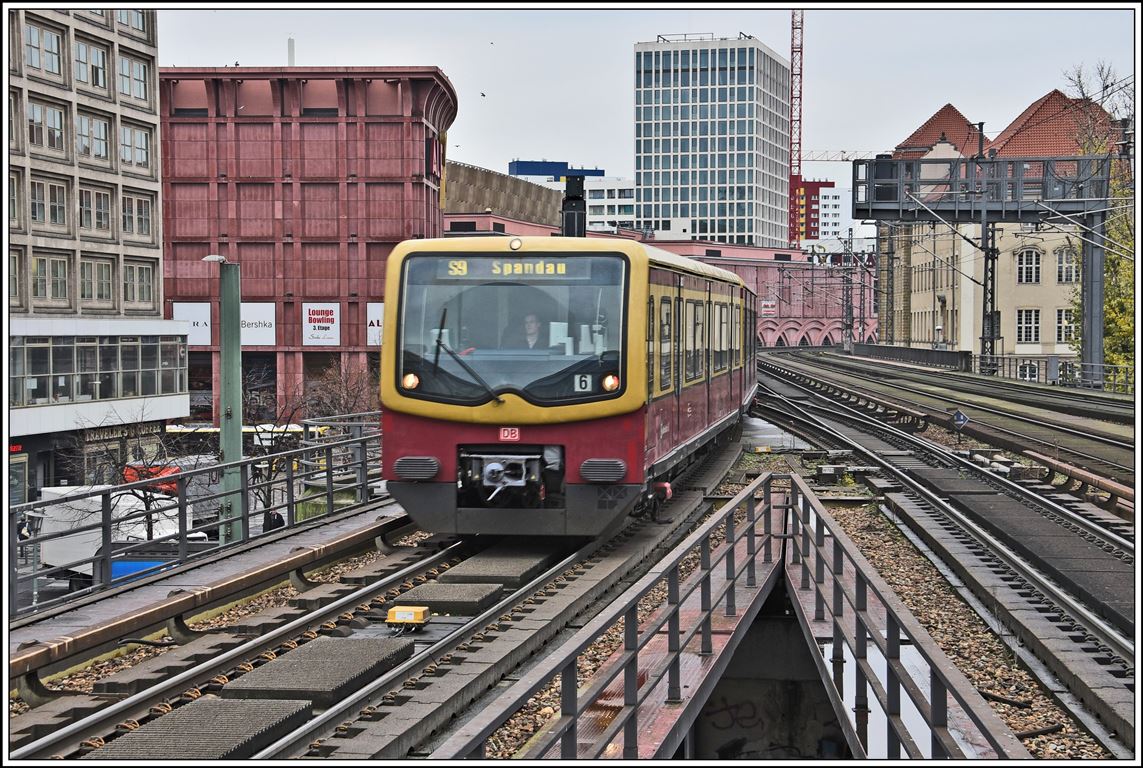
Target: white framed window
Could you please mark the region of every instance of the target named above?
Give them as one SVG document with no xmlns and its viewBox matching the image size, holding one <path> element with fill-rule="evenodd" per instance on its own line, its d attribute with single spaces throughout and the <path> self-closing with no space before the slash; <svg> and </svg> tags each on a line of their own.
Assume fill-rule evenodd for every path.
<svg viewBox="0 0 1143 768">
<path fill-rule="evenodd" d="M 76 121 L 76 151 L 78 156 L 105 162 L 109 160 L 109 148 L 110 122 L 106 119 L 85 114 L 78 114 Z"/>
<path fill-rule="evenodd" d="M 9 215 L 9 224 L 10 228 L 18 228 L 20 224 L 22 189 L 20 175 L 14 172 L 9 172 L 9 201 L 8 205 Z"/>
<path fill-rule="evenodd" d="M 149 97 L 149 64 L 143 61 L 120 53 L 118 67 L 118 92 L 123 96 L 146 102 Z"/>
<path fill-rule="evenodd" d="M 1068 343 L 1073 339 L 1075 332 L 1074 313 L 1072 309 L 1068 308 L 1056 309 L 1056 342 L 1061 344 Z"/>
<path fill-rule="evenodd" d="M 57 31 L 28 22 L 24 26 L 25 67 L 58 77 L 62 75 L 61 56 L 60 57 L 62 36 Z"/>
<path fill-rule="evenodd" d="M 32 298 L 56 301 L 66 301 L 68 297 L 68 261 L 67 257 L 43 256 L 37 256 L 33 258 L 32 282 Z"/>
<path fill-rule="evenodd" d="M 47 186 L 48 188 L 48 205 L 49 223 L 58 226 L 66 226 L 67 222 L 67 202 L 66 185 L 48 182 Z"/>
<path fill-rule="evenodd" d="M 152 264 L 146 264 L 135 262 L 124 263 L 123 297 L 125 303 L 142 304 L 151 304 L 153 300 L 153 281 L 154 269 Z"/>
<path fill-rule="evenodd" d="M 46 223 L 46 183 L 41 181 L 35 181 L 33 180 L 30 185 L 30 220 L 34 223 Z"/>
<path fill-rule="evenodd" d="M 1039 366 L 1036 362 L 1024 361 L 1018 365 L 1017 375 L 1018 379 L 1025 381 L 1038 381 Z"/>
<path fill-rule="evenodd" d="M 28 109 L 28 144 L 60 152 L 64 151 L 64 114 L 62 108 L 37 102 L 29 102 Z"/>
<path fill-rule="evenodd" d="M 152 200 L 146 196 L 124 193 L 122 199 L 122 230 L 125 235 L 133 235 L 143 238 L 150 238 L 152 233 Z"/>
<path fill-rule="evenodd" d="M 9 148 L 17 150 L 21 148 L 21 134 L 20 129 L 23 123 L 20 114 L 21 100 L 17 94 L 9 91 L 9 112 L 8 116 Z"/>
<path fill-rule="evenodd" d="M 120 125 L 120 165 L 142 168 L 150 168 L 151 146 L 151 132 L 147 129 L 129 125 Z"/>
<path fill-rule="evenodd" d="M 22 252 L 18 249 L 10 249 L 9 256 L 10 271 L 9 274 L 9 294 L 10 304 L 19 305 L 21 298 L 22 274 Z"/>
<path fill-rule="evenodd" d="M 126 26 L 139 32 L 146 33 L 146 20 L 144 14 L 141 10 L 117 10 L 117 18 L 120 25 Z"/>
<path fill-rule="evenodd" d="M 1040 343 L 1040 309 L 1017 309 L 1017 343 Z"/>
<path fill-rule="evenodd" d="M 37 180 L 32 180 L 30 187 L 30 204 L 31 222 L 36 223 L 63 226 L 67 224 L 66 210 L 67 206 L 66 185 L 59 183 Z"/>
<path fill-rule="evenodd" d="M 79 224 L 80 228 L 109 234 L 111 230 L 111 193 L 105 190 L 82 188 L 79 191 Z"/>
<path fill-rule="evenodd" d="M 108 303 L 112 302 L 113 266 L 111 261 L 99 259 L 82 259 L 80 263 L 80 301 Z"/>
<path fill-rule="evenodd" d="M 75 53 L 75 80 L 93 88 L 107 90 L 107 51 L 103 48 L 86 41 L 76 40 L 74 45 Z"/>
<path fill-rule="evenodd" d="M 1079 281 L 1079 258 L 1074 248 L 1068 247 L 1062 247 L 1054 251 L 1057 263 L 1057 282 L 1062 284 L 1071 283 L 1075 283 Z"/>
<path fill-rule="evenodd" d="M 1041 256 L 1040 252 L 1033 249 L 1027 249 L 1020 251 L 1017 255 L 1017 283 L 1024 284 L 1040 284 Z"/>
</svg>

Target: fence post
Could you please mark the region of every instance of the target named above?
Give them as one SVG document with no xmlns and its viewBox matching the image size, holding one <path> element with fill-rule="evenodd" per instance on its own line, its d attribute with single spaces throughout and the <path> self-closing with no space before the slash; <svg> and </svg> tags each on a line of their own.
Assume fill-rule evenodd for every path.
<svg viewBox="0 0 1143 768">
<path fill-rule="evenodd" d="M 700 586 L 700 605 L 703 616 L 701 626 L 701 644 L 700 655 L 710 655 L 713 651 L 712 645 L 711 586 L 710 540 L 708 534 L 700 541 L 700 568 L 702 575 Z"/>
<path fill-rule="evenodd" d="M 241 504 L 241 509 L 240 528 L 238 537 L 238 541 L 246 541 L 249 537 L 249 515 L 250 511 L 249 506 L 250 484 L 250 462 L 245 462 L 240 466 Z"/>
<path fill-rule="evenodd" d="M 110 491 L 103 491 L 101 495 L 101 515 L 102 525 L 101 534 L 102 544 L 101 549 L 102 553 L 101 558 L 105 567 L 98 582 L 105 586 L 110 585 L 112 578 L 112 507 Z M 91 563 L 92 569 L 92 584 L 96 584 L 95 573 L 96 564 L 94 559 Z"/>
<path fill-rule="evenodd" d="M 752 492 L 747 498 L 746 503 L 747 525 L 747 587 L 754 587 L 756 583 L 756 565 L 755 561 L 756 553 L 755 527 L 756 523 L 756 508 L 754 495 Z"/>
<path fill-rule="evenodd" d="M 187 501 L 186 487 L 187 483 L 186 476 L 180 473 L 176 478 L 178 518 L 178 559 L 180 563 L 185 563 L 189 557 L 188 532 Z"/>
<path fill-rule="evenodd" d="M 626 612 L 624 619 L 624 649 L 628 656 L 624 671 L 624 704 L 630 715 L 624 724 L 624 759 L 634 759 L 638 758 L 638 726 L 637 713 L 638 693 L 638 628 L 637 603 Z"/>
<path fill-rule="evenodd" d="M 773 475 L 770 475 L 764 483 L 763 500 L 763 529 L 764 537 L 763 546 L 764 552 L 763 557 L 763 561 L 767 563 L 772 562 L 772 542 L 773 522 L 772 485 Z"/>
<path fill-rule="evenodd" d="M 734 519 L 737 508 L 732 508 L 727 516 L 725 527 L 725 541 L 727 548 L 725 574 L 727 585 L 725 615 L 732 616 L 736 614 L 735 586 L 735 532 Z"/>
<path fill-rule="evenodd" d="M 286 459 L 286 523 L 287 527 L 293 527 L 296 522 L 295 497 L 295 488 L 294 465 L 296 458 L 291 456 Z"/>
<path fill-rule="evenodd" d="M 566 759 L 575 759 L 577 755 L 577 670 L 576 659 L 572 658 L 561 672 L 561 716 L 570 718 L 570 724 L 561 737 L 561 758 Z"/>
<path fill-rule="evenodd" d="M 672 704 L 681 702 L 680 660 L 679 656 L 681 632 L 680 628 L 679 605 L 679 575 L 678 566 L 674 565 L 667 574 L 667 599 L 669 615 L 668 622 L 668 648 L 670 659 L 668 670 L 668 690 L 667 701 Z"/>
<path fill-rule="evenodd" d="M 327 504 L 326 516 L 332 515 L 334 507 L 333 470 L 332 447 L 326 446 L 324 451 L 325 455 L 326 488 Z"/>
<path fill-rule="evenodd" d="M 354 460 L 356 467 L 357 480 L 356 501 L 361 504 L 367 500 L 367 478 L 365 462 L 365 446 L 362 437 L 362 428 L 361 424 L 354 424 L 351 428 L 353 436 L 358 442 L 354 443 L 353 450 L 355 455 Z"/>
<path fill-rule="evenodd" d="M 900 652 L 900 644 L 899 627 L 893 615 L 886 614 L 886 652 L 885 656 L 886 670 L 886 721 L 887 755 L 889 759 L 899 759 L 901 743 L 895 725 L 900 718 L 900 700 L 901 686 L 894 668 L 893 663 L 899 660 Z"/>
</svg>

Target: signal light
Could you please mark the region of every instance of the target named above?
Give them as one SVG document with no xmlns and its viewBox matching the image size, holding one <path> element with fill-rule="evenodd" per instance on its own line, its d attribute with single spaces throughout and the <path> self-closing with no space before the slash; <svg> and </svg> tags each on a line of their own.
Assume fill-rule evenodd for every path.
<svg viewBox="0 0 1143 768">
<path fill-rule="evenodd" d="M 408 390 L 414 390 L 420 385 L 420 378 L 414 373 L 407 373 L 402 379 L 402 387 Z"/>
<path fill-rule="evenodd" d="M 607 374 L 602 381 L 602 388 L 607 392 L 613 392 L 617 390 L 621 384 L 618 376 L 614 374 Z"/>
</svg>

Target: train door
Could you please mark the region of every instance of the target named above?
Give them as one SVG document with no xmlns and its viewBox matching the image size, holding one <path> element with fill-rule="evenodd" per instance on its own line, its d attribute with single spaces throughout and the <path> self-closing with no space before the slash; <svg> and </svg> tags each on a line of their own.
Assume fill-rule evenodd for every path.
<svg viewBox="0 0 1143 768">
<path fill-rule="evenodd" d="M 715 411 L 714 394 L 712 386 L 714 371 L 714 353 L 715 325 L 717 321 L 713 307 L 712 283 L 708 280 L 705 285 L 705 305 L 704 310 L 706 318 L 704 330 L 705 337 L 703 353 L 704 370 L 705 410 L 702 419 L 703 425 L 710 425 L 712 415 Z"/>
</svg>

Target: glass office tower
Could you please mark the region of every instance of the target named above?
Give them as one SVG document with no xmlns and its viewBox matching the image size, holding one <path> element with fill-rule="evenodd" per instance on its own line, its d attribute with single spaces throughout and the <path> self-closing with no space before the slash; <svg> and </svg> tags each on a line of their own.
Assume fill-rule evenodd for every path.
<svg viewBox="0 0 1143 768">
<path fill-rule="evenodd" d="M 636 227 L 661 239 L 696 239 L 768 247 L 786 247 L 788 236 L 790 62 L 748 34 L 733 38 L 689 34 L 661 36 L 655 41 L 635 45 L 635 129 Z"/>
</svg>

